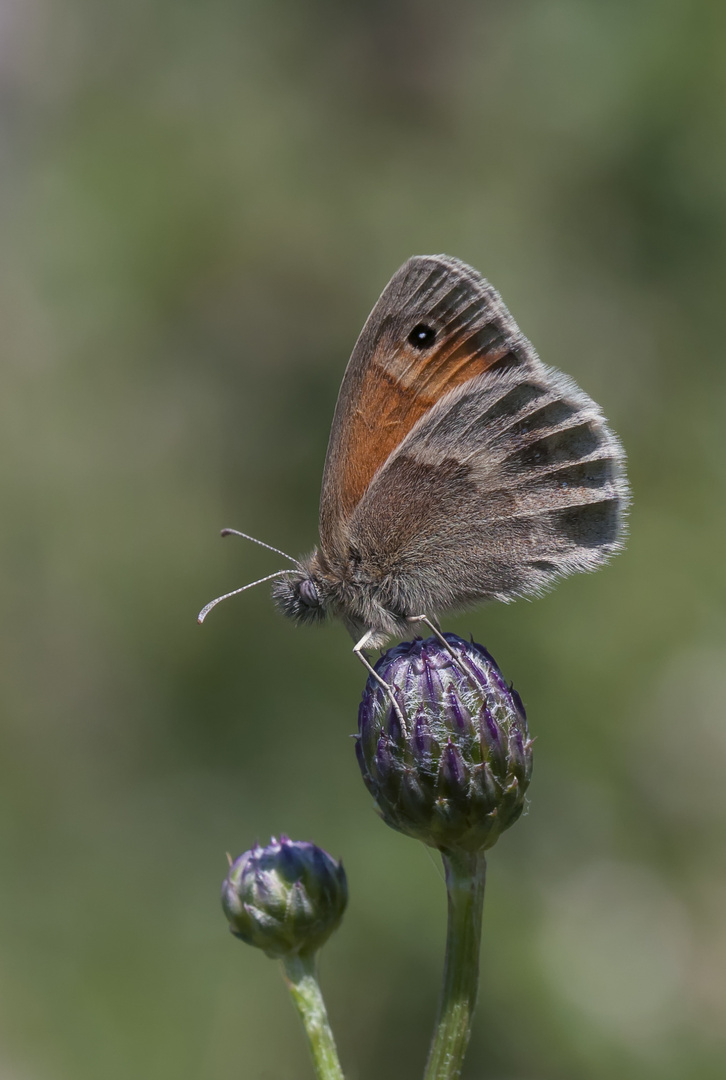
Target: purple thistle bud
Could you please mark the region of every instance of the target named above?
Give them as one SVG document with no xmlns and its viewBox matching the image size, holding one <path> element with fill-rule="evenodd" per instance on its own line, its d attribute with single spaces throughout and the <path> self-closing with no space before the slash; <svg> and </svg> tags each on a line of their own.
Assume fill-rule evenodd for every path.
<svg viewBox="0 0 726 1080">
<path fill-rule="evenodd" d="M 340 924 L 348 899 L 346 877 L 342 864 L 313 843 L 292 841 L 283 834 L 279 842 L 273 837 L 265 848 L 256 844 L 233 862 L 222 887 L 222 905 L 232 933 L 247 943 L 263 949 L 268 956 L 275 958 L 312 953 L 319 949 Z"/>
<path fill-rule="evenodd" d="M 405 722 L 405 731 L 390 700 L 371 676 L 367 682 L 359 712 L 359 735 L 355 748 L 363 779 L 387 825 L 444 851 L 458 849 L 473 851 L 488 849 L 522 813 L 532 769 L 532 747 L 522 700 L 507 684 L 492 657 L 484 648 L 452 634 L 446 634 L 447 648 L 435 637 L 400 644 L 383 655 L 376 665 L 376 673 L 391 687 Z"/>
</svg>

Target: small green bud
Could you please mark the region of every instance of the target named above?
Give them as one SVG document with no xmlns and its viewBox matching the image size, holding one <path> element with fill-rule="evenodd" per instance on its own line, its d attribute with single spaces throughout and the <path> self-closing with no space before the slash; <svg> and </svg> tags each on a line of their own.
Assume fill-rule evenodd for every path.
<svg viewBox="0 0 726 1080">
<path fill-rule="evenodd" d="M 389 685 L 399 708 L 395 709 L 388 694 L 371 675 L 368 680 L 360 707 L 356 751 L 363 779 L 387 825 L 444 851 L 459 849 L 474 852 L 487 849 L 521 816 L 532 769 L 532 749 L 524 708 L 517 692 L 508 687 L 495 661 L 484 648 L 452 634 L 446 634 L 447 648 L 435 637 L 403 643 L 388 651 L 376 664 L 376 673 Z"/>
<path fill-rule="evenodd" d="M 313 843 L 292 841 L 283 834 L 278 842 L 274 836 L 266 847 L 256 845 L 233 862 L 222 887 L 222 905 L 233 934 L 249 944 L 262 949 L 270 957 L 279 958 L 301 953 L 311 953 L 319 949 L 340 924 L 348 899 L 346 876 L 342 864 Z"/>
</svg>

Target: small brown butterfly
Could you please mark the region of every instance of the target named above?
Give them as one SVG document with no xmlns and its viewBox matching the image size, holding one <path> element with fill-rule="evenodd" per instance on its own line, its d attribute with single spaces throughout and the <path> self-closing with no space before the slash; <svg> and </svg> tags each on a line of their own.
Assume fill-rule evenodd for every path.
<svg viewBox="0 0 726 1080">
<path fill-rule="evenodd" d="M 412 257 L 395 273 L 373 309 L 354 348 L 339 393 L 324 468 L 320 509 L 320 545 L 293 570 L 279 572 L 271 593 L 281 611 L 298 622 L 316 622 L 330 614 L 341 618 L 357 642 L 354 650 L 371 670 L 361 651 L 409 629 L 411 622 L 425 621 L 435 630 L 436 615 L 489 599 L 505 601 L 541 593 L 570 572 L 595 570 L 622 547 L 624 516 L 629 497 L 622 446 L 607 425 L 598 406 L 566 376 L 542 364 L 529 341 L 521 333 L 495 289 L 473 269 L 455 258 L 442 255 Z"/>
</svg>

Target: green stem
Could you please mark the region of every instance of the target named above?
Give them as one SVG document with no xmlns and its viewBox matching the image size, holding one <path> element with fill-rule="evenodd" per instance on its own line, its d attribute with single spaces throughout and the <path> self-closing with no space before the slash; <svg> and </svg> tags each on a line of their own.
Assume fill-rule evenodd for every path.
<svg viewBox="0 0 726 1080">
<path fill-rule="evenodd" d="M 434 1035 L 423 1080 L 452 1080 L 459 1077 L 469 1040 L 478 987 L 480 943 L 486 867 L 484 853 L 450 852 L 442 854 L 448 894 L 448 923 L 445 965 L 442 991 Z"/>
<path fill-rule="evenodd" d="M 317 1076 L 321 1080 L 344 1080 L 327 1014 L 317 977 L 315 954 L 289 956 L 282 961 L 286 982 L 294 1003 L 302 1020 L 308 1040 Z"/>
</svg>

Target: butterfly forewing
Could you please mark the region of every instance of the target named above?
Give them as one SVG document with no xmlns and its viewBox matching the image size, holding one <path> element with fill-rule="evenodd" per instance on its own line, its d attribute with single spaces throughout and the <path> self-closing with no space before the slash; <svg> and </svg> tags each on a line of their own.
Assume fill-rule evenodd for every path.
<svg viewBox="0 0 726 1080">
<path fill-rule="evenodd" d="M 375 474 L 417 423 L 446 393 L 489 370 L 504 370 L 539 362 L 494 290 L 478 273 L 457 260 L 446 256 L 413 257 L 394 275 L 371 313 L 358 340 L 345 373 L 334 416 L 324 472 L 320 512 L 320 531 L 323 550 L 329 559 L 344 558 L 347 541 L 347 523 Z"/>
</svg>

